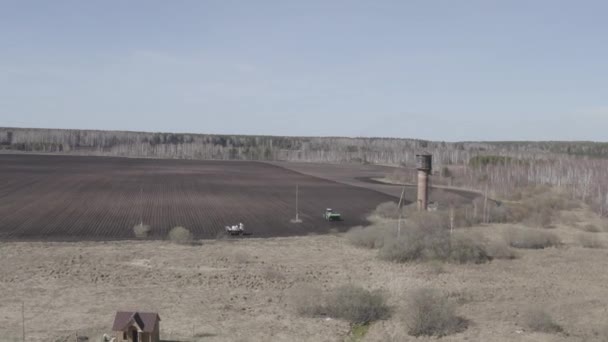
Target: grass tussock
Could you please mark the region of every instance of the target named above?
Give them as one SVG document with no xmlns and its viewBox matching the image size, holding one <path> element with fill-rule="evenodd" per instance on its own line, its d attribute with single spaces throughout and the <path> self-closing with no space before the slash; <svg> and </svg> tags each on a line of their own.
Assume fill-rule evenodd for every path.
<svg viewBox="0 0 608 342">
<path fill-rule="evenodd" d="M 193 241 L 193 237 L 190 231 L 183 227 L 179 226 L 174 228 L 170 231 L 168 236 L 169 240 L 175 243 L 182 244 L 188 244 L 192 242 Z"/>
<path fill-rule="evenodd" d="M 595 234 L 581 233 L 578 236 L 579 243 L 580 243 L 582 247 L 587 248 L 591 248 L 598 249 L 603 248 L 605 247 L 603 243 Z"/>
<path fill-rule="evenodd" d="M 526 249 L 542 249 L 560 245 L 561 242 L 557 235 L 547 231 L 531 228 L 527 228 L 509 227 L 503 231 L 504 241 L 512 247 Z"/>
<path fill-rule="evenodd" d="M 467 321 L 456 315 L 454 304 L 445 296 L 441 295 L 436 289 L 421 288 L 411 293 L 407 309 L 406 322 L 408 333 L 413 336 L 436 336 L 441 337 L 463 331 L 467 328 Z"/>
<path fill-rule="evenodd" d="M 551 333 L 558 333 L 563 332 L 563 328 L 558 324 L 554 321 L 550 314 L 546 311 L 541 309 L 530 309 L 524 316 L 524 325 L 529 329 L 536 332 Z"/>
<path fill-rule="evenodd" d="M 297 290 L 294 295 L 294 302 L 298 313 L 302 315 L 311 316 L 326 316 L 338 319 L 346 320 L 352 324 L 365 324 L 390 317 L 390 309 L 386 302 L 386 295 L 381 291 L 376 290 L 372 291 L 353 285 L 345 285 L 339 287 L 324 295 L 317 289 L 307 287 Z"/>
<path fill-rule="evenodd" d="M 137 239 L 144 239 L 148 238 L 151 228 L 150 226 L 141 224 L 139 224 L 135 226 L 134 225 L 133 230 L 134 234 Z"/>
</svg>

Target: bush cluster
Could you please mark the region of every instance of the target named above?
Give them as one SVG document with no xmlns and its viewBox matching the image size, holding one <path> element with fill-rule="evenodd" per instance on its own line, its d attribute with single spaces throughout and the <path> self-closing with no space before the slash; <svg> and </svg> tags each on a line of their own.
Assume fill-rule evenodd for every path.
<svg viewBox="0 0 608 342">
<path fill-rule="evenodd" d="M 580 203 L 561 193 L 544 188 L 534 191 L 530 196 L 522 197 L 519 203 L 511 203 L 507 205 L 507 211 L 506 218 L 500 222 L 520 223 L 524 223 L 531 226 L 547 228 L 560 221 L 563 217 L 560 212 L 564 210 L 571 210 L 580 207 Z"/>
<path fill-rule="evenodd" d="M 401 210 L 403 214 L 404 208 L 398 208 L 398 203 L 392 202 L 386 202 L 378 205 L 374 211 L 372 215 L 382 218 L 391 219 L 397 219 Z"/>
<path fill-rule="evenodd" d="M 591 224 L 587 224 L 582 227 L 582 229 L 585 231 L 591 233 L 598 233 L 602 232 L 602 228 L 601 230 L 598 226 Z"/>
<path fill-rule="evenodd" d="M 523 223 L 530 226 L 537 227 L 550 228 L 556 223 L 567 222 L 563 219 L 567 218 L 570 223 L 573 218 L 562 215 L 561 211 L 574 209 L 580 207 L 580 202 L 569 198 L 568 196 L 546 187 L 532 187 L 518 190 L 517 195 L 513 196 L 518 202 L 509 201 L 505 202 L 489 200 L 485 201 L 483 197 L 476 198 L 471 205 L 465 205 L 456 209 L 455 222 L 457 227 L 467 227 L 484 222 L 484 216 L 487 221 L 491 223 Z M 484 206 L 487 212 L 484 215 Z"/>
<path fill-rule="evenodd" d="M 372 291 L 353 285 L 345 285 L 337 288 L 327 294 L 323 295 L 319 290 L 311 288 L 302 288 L 294 293 L 295 305 L 299 314 L 310 316 L 328 316 L 333 318 L 342 319 L 354 324 L 364 324 L 383 319 L 388 318 L 390 314 L 390 309 L 386 302 L 386 298 L 384 293 L 378 290 Z"/>
<path fill-rule="evenodd" d="M 511 246 L 516 248 L 531 249 L 543 249 L 549 247 L 561 245 L 560 239 L 555 234 L 542 230 L 531 228 L 507 227 L 502 234 L 506 242 Z"/>
<path fill-rule="evenodd" d="M 456 315 L 454 305 L 446 296 L 442 296 L 438 291 L 434 289 L 423 288 L 411 292 L 406 321 L 409 334 L 413 336 L 444 336 L 462 331 L 467 328 L 467 321 Z"/>
<path fill-rule="evenodd" d="M 492 258 L 487 251 L 480 236 L 475 236 L 457 232 L 450 236 L 448 215 L 443 212 L 418 212 L 410 213 L 401 230 L 399 238 L 395 231 L 394 222 L 390 225 L 374 225 L 364 228 L 358 228 L 349 233 L 350 240 L 353 244 L 370 248 L 379 248 L 379 257 L 384 260 L 399 262 L 406 262 L 418 260 L 439 260 L 460 263 L 482 263 L 488 261 Z"/>
<path fill-rule="evenodd" d="M 193 241 L 193 237 L 190 231 L 183 227 L 179 226 L 174 228 L 169 232 L 169 240 L 176 243 L 183 244 L 187 244 Z"/>
<path fill-rule="evenodd" d="M 140 239 L 144 239 L 148 237 L 151 229 L 150 226 L 141 224 L 139 224 L 135 226 L 134 225 L 133 230 L 134 234 L 136 238 Z"/>
<path fill-rule="evenodd" d="M 384 292 L 376 290 L 372 291 L 353 285 L 345 285 L 336 288 L 325 294 L 319 289 L 306 286 L 293 289 L 292 296 L 297 312 L 301 315 L 312 317 L 330 317 L 345 320 L 354 325 L 363 325 L 389 318 L 392 310 L 388 305 Z M 435 289 L 429 288 L 414 289 L 409 296 L 404 318 L 405 332 L 413 336 L 435 336 L 440 337 L 463 331 L 467 328 L 469 322 L 456 314 L 456 302 Z"/>
<path fill-rule="evenodd" d="M 563 328 L 558 324 L 554 321 L 550 314 L 544 310 L 535 308 L 528 311 L 524 316 L 524 322 L 525 326 L 531 330 L 536 332 L 551 333 L 558 333 L 563 332 Z"/>
<path fill-rule="evenodd" d="M 582 247 L 587 248 L 604 248 L 604 244 L 603 243 L 595 234 L 581 233 L 580 233 L 578 237 L 578 239 Z"/>
<path fill-rule="evenodd" d="M 396 235 L 396 229 L 393 224 L 383 223 L 377 223 L 367 227 L 358 226 L 350 229 L 346 234 L 348 241 L 355 246 L 373 249 L 376 248 L 380 248 L 384 245 L 385 241 Z"/>
</svg>

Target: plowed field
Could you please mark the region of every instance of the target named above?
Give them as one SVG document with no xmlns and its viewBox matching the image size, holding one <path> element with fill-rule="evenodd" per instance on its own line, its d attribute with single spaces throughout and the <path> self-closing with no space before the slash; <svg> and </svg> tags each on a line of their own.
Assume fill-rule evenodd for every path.
<svg viewBox="0 0 608 342">
<path fill-rule="evenodd" d="M 380 203 L 395 199 L 391 196 L 367 189 L 347 185 L 306 175 L 277 166 L 254 162 L 196 161 L 27 155 L 0 155 L 0 240 L 109 240 L 134 238 L 133 227 L 141 221 L 151 227 L 150 237 L 156 239 L 165 238 L 172 227 L 183 226 L 190 230 L 196 238 L 213 238 L 227 225 L 243 222 L 252 236 L 285 236 L 327 232 L 332 228 L 342 230 L 365 223 L 365 216 Z M 341 212 L 345 220 L 341 222 L 325 222 L 321 217 L 325 207 L 331 207 Z M 295 215 L 295 189 L 297 183 L 300 189 L 300 224 L 289 223 Z"/>
</svg>

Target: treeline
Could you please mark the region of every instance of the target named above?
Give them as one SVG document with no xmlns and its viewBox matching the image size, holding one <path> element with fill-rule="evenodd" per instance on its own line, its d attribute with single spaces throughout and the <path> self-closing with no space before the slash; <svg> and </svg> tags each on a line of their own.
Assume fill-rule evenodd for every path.
<svg viewBox="0 0 608 342">
<path fill-rule="evenodd" d="M 493 147 L 491 149 L 497 148 L 506 151 L 535 151 L 546 152 L 556 154 L 563 154 L 579 156 L 586 156 L 602 158 L 608 157 L 608 143 L 604 142 L 578 141 L 569 142 L 557 141 L 552 141 L 530 142 L 523 141 L 521 142 L 491 142 L 486 144 Z"/>
<path fill-rule="evenodd" d="M 339 163 L 369 163 L 395 165 L 415 165 L 415 154 L 423 151 L 432 153 L 437 164 L 459 164 L 469 159 L 474 152 L 481 149 L 471 145 L 408 139 L 373 138 L 313 137 L 290 137 L 159 133 L 135 132 L 49 129 L 0 128 L 0 148 L 8 150 L 86 155 L 137 157 L 150 158 L 210 159 L 229 160 L 272 160 Z"/>
<path fill-rule="evenodd" d="M 369 163 L 408 166 L 415 165 L 415 153 L 426 152 L 433 154 L 435 165 L 439 167 L 447 165 L 460 165 L 472 162 L 486 164 L 496 162 L 482 158 L 511 158 L 508 160 L 544 160 L 553 158 L 557 154 L 586 155 L 597 157 L 608 157 L 608 144 L 585 142 L 461 142 L 451 143 L 411 139 L 376 138 L 312 137 L 292 137 L 190 134 L 108 131 L 15 128 L 0 128 L 0 149 L 35 152 L 63 153 L 72 154 L 153 158 L 206 159 L 233 160 L 272 160 L 343 163 Z"/>
</svg>

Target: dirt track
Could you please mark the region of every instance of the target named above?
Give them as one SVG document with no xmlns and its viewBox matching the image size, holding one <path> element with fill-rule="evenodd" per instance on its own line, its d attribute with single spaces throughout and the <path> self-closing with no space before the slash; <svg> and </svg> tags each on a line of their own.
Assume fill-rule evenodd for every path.
<svg viewBox="0 0 608 342">
<path fill-rule="evenodd" d="M 372 190 L 387 194 L 396 197 L 400 197 L 403 185 L 385 183 L 379 182 L 373 179 L 379 178 L 383 178 L 395 171 L 395 167 L 378 165 L 346 164 L 297 163 L 279 162 L 272 162 L 271 164 L 279 166 L 305 174 L 330 180 L 349 185 Z M 472 191 L 457 189 L 438 188 L 432 187 L 430 190 L 430 201 L 442 203 L 447 203 L 462 204 L 469 203 L 479 195 Z M 416 185 L 405 185 L 405 196 L 406 203 L 411 203 L 416 201 L 417 189 Z"/>
<path fill-rule="evenodd" d="M 248 230 L 256 236 L 284 236 L 326 232 L 333 228 L 341 230 L 366 223 L 365 216 L 379 204 L 395 199 L 388 194 L 309 176 L 265 163 L 244 162 L 166 160 L 29 155 L 0 155 L 0 240 L 100 240 L 133 238 L 132 227 L 141 221 L 152 227 L 151 238 L 165 238 L 171 228 L 180 225 L 186 227 L 198 238 L 215 237 L 226 225 L 244 222 Z M 326 207 L 335 208 L 343 214 L 345 221 L 332 223 L 325 222 L 321 216 Z M 300 215 L 304 222 L 297 225 L 289 223 L 295 215 L 295 184 L 300 186 Z"/>
</svg>

